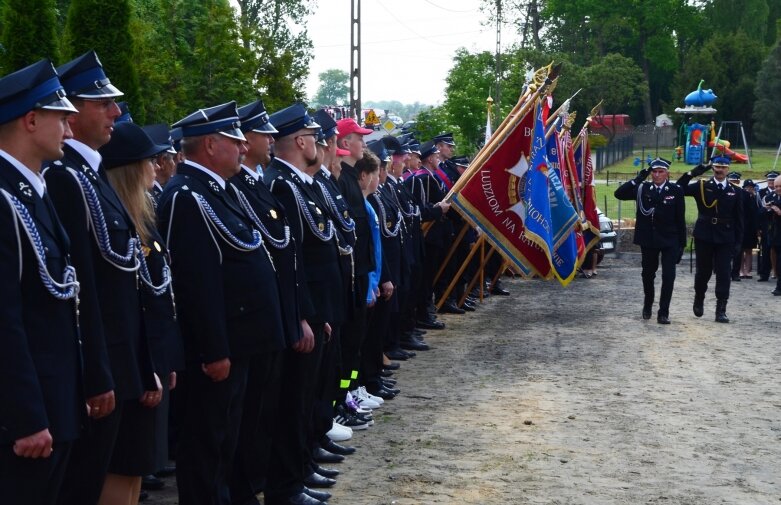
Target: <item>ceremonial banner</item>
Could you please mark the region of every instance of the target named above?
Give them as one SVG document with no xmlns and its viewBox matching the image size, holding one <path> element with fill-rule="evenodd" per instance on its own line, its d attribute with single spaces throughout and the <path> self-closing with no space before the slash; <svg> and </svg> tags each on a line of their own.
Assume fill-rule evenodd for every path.
<svg viewBox="0 0 781 505">
<path fill-rule="evenodd" d="M 457 210 L 474 225 L 482 229 L 490 243 L 525 276 L 537 275 L 546 279 L 552 277 L 550 258 L 533 242 L 524 235 L 524 209 L 522 180 L 528 169 L 527 157 L 530 151 L 535 115 L 535 107 L 514 118 L 507 128 L 495 133 L 486 159 L 472 174 L 468 181 L 453 195 L 452 202 Z"/>
<path fill-rule="evenodd" d="M 600 240 L 600 233 L 599 220 L 596 209 L 596 197 L 594 185 L 594 175 L 593 166 L 591 162 L 590 149 L 588 139 L 588 131 L 585 125 L 579 134 L 580 140 L 575 152 L 575 159 L 580 177 L 583 187 L 582 197 L 583 211 L 587 227 L 584 233 L 584 239 L 587 250 L 595 245 Z"/>
<path fill-rule="evenodd" d="M 547 141 L 547 150 L 548 166 L 552 173 L 551 178 L 552 187 L 551 198 L 552 214 L 554 218 L 554 231 L 557 227 L 566 235 L 560 245 L 554 248 L 552 262 L 554 274 L 564 287 L 575 277 L 578 268 L 582 261 L 584 252 L 582 236 L 578 232 L 576 224 L 579 218 L 567 194 L 567 187 L 562 178 L 563 168 L 567 162 L 561 163 L 564 154 L 559 137 L 559 132 L 554 131 Z"/>
</svg>

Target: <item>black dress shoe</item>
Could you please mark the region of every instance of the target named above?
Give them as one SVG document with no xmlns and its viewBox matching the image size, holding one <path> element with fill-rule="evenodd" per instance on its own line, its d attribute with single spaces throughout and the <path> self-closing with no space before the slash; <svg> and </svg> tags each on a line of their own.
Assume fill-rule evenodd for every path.
<svg viewBox="0 0 781 505">
<path fill-rule="evenodd" d="M 693 312 L 696 317 L 702 317 L 704 310 L 704 294 L 702 295 L 695 294 L 695 297 L 693 305 Z"/>
<path fill-rule="evenodd" d="M 272 498 L 264 498 L 264 505 L 323 505 L 327 503 L 314 498 L 303 492 L 289 497 L 276 499 Z"/>
<path fill-rule="evenodd" d="M 475 310 L 475 306 L 472 304 L 466 301 L 461 305 L 461 309 L 468 312 L 474 312 Z"/>
<path fill-rule="evenodd" d="M 397 395 L 402 391 L 393 385 L 392 384 L 388 384 L 382 381 L 380 381 L 380 387 L 385 389 L 387 391 L 395 395 Z"/>
<path fill-rule="evenodd" d="M 440 330 L 445 328 L 445 324 L 442 322 L 437 320 L 433 320 L 429 319 L 430 320 L 420 320 L 416 321 L 416 326 L 423 329 Z"/>
<path fill-rule="evenodd" d="M 335 454 L 321 447 L 319 447 L 314 451 L 313 456 L 313 460 L 317 463 L 338 463 L 344 461 L 344 456 L 339 454 Z"/>
<path fill-rule="evenodd" d="M 422 329 L 416 328 L 412 328 L 414 329 L 410 330 L 411 333 L 417 336 L 421 336 L 427 334 L 427 331 Z"/>
<path fill-rule="evenodd" d="M 332 496 L 329 492 L 315 490 L 309 488 L 305 486 L 303 492 L 309 496 L 313 498 L 322 502 L 327 502 Z"/>
<path fill-rule="evenodd" d="M 741 276 L 739 275 L 734 274 L 731 276 L 731 280 L 734 282 L 741 282 Z"/>
<path fill-rule="evenodd" d="M 657 314 L 657 323 L 660 324 L 671 324 L 670 320 L 668 315 Z"/>
<path fill-rule="evenodd" d="M 398 350 L 394 350 L 385 352 L 385 356 L 392 360 L 403 361 L 408 359 L 409 357 L 399 349 Z"/>
<path fill-rule="evenodd" d="M 775 296 L 781 296 L 781 289 L 777 289 L 779 288 L 772 290 L 772 294 Z"/>
<path fill-rule="evenodd" d="M 154 475 L 160 478 L 168 477 L 175 475 L 176 471 L 176 463 L 171 463 L 173 464 L 168 464 L 164 466 L 161 470 L 157 471 Z"/>
<path fill-rule="evenodd" d="M 650 307 L 643 307 L 642 313 L 642 317 L 645 321 L 646 320 L 650 319 L 652 314 L 652 308 Z"/>
<path fill-rule="evenodd" d="M 396 395 L 385 388 L 380 386 L 373 386 L 371 387 L 367 387 L 367 391 L 372 395 L 377 396 L 385 400 L 389 400 L 394 399 Z"/>
<path fill-rule="evenodd" d="M 393 377 L 391 376 L 395 373 L 391 370 L 385 369 L 382 369 L 379 373 L 380 376 L 386 378 Z"/>
<path fill-rule="evenodd" d="M 386 365 L 383 365 L 383 369 L 390 371 L 398 370 L 400 368 L 400 364 L 396 362 L 392 362 Z M 407 357 L 405 354 L 405 359 L 407 359 Z"/>
<path fill-rule="evenodd" d="M 336 480 L 326 477 L 322 476 L 315 472 L 313 472 L 304 478 L 303 482 L 306 487 L 313 488 L 323 488 L 332 487 L 336 482 Z"/>
<path fill-rule="evenodd" d="M 450 301 L 446 301 L 439 309 L 439 313 L 460 314 L 464 314 L 465 312 L 464 310 L 456 306 L 454 302 Z"/>
<path fill-rule="evenodd" d="M 338 444 L 330 439 L 326 439 L 328 440 L 321 442 L 321 447 L 327 451 L 333 454 L 338 455 L 345 456 L 353 454 L 357 450 L 353 447 L 349 446 L 345 446 Z"/>
<path fill-rule="evenodd" d="M 497 282 L 491 290 L 491 294 L 494 295 L 505 296 L 509 296 L 510 294 L 511 293 L 502 287 L 501 287 Z"/>
<path fill-rule="evenodd" d="M 756 280 L 759 282 L 769 282 L 769 278 L 765 276 L 761 276 Z"/>
<path fill-rule="evenodd" d="M 331 478 L 335 478 L 340 474 L 339 470 L 327 468 L 322 467 L 316 464 L 312 464 L 313 468 L 316 473 L 325 477 Z"/>
<path fill-rule="evenodd" d="M 149 491 L 162 490 L 165 486 L 165 482 L 160 479 L 154 475 L 147 475 L 142 477 L 142 489 Z"/>
<path fill-rule="evenodd" d="M 414 351 L 406 349 L 402 349 L 403 352 L 407 354 L 408 358 L 413 358 L 417 355 Z"/>
<path fill-rule="evenodd" d="M 391 387 L 396 385 L 397 384 L 397 380 L 396 379 L 388 378 L 380 378 L 380 383 L 385 386 L 387 387 Z"/>
<path fill-rule="evenodd" d="M 424 342 L 417 341 L 413 340 L 402 340 L 400 343 L 401 348 L 404 350 L 425 351 L 431 348 Z"/>
</svg>

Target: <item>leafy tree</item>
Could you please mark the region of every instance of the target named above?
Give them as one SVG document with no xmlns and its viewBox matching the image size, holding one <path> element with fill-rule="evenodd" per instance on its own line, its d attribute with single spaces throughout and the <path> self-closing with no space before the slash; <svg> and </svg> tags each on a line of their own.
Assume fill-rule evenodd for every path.
<svg viewBox="0 0 781 505">
<path fill-rule="evenodd" d="M 320 85 L 317 92 L 312 99 L 313 103 L 320 106 L 333 105 L 342 105 L 346 104 L 349 98 L 349 74 L 343 70 L 337 69 L 329 69 L 319 74 Z"/>
<path fill-rule="evenodd" d="M 265 104 L 270 111 L 282 108 L 296 101 L 305 101 L 305 81 L 309 73 L 308 65 L 312 55 L 312 44 L 306 29 L 299 29 L 305 25 L 307 16 L 312 12 L 311 0 L 238 0 L 240 38 L 244 48 L 253 54 L 252 64 L 255 71 L 253 77 L 257 91 L 264 99 Z M 292 26 L 298 27 L 294 32 Z"/>
<path fill-rule="evenodd" d="M 417 102 L 410 104 L 404 104 L 398 101 L 392 100 L 394 101 L 368 101 L 364 102 L 364 107 L 383 110 L 387 110 L 391 113 L 395 113 L 405 120 L 414 119 L 420 111 L 430 108 L 431 106 Z"/>
<path fill-rule="evenodd" d="M 137 122 L 145 123 L 145 109 L 140 87 L 136 63 L 134 38 L 130 31 L 131 13 L 131 4 L 129 0 L 72 0 L 68 10 L 63 51 L 66 58 L 71 59 L 92 49 L 96 51 L 111 81 L 126 94 L 124 99 L 128 102 L 132 115 Z"/>
<path fill-rule="evenodd" d="M 714 32 L 725 33 L 735 33 L 742 30 L 749 38 L 765 43 L 765 38 L 768 31 L 770 10 L 767 0 L 711 0 L 710 4 L 704 9 L 710 25 Z"/>
<path fill-rule="evenodd" d="M 33 63 L 43 58 L 49 58 L 56 64 L 59 58 L 56 13 L 53 0 L 4 0 L 0 5 L 0 75 L 11 72 Z"/>
<path fill-rule="evenodd" d="M 781 103 L 777 100 L 781 91 L 781 44 L 777 43 L 770 52 L 757 75 L 755 91 L 756 101 L 754 102 L 753 115 L 754 122 L 753 131 L 758 141 L 769 144 L 776 145 L 781 139 Z"/>
</svg>

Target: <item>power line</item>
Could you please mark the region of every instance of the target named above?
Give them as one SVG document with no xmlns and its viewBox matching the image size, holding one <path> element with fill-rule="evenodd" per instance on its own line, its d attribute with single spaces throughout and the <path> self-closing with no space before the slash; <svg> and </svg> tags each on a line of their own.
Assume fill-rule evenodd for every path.
<svg viewBox="0 0 781 505">
<path fill-rule="evenodd" d="M 416 40 L 422 37 L 416 36 L 417 37 L 412 37 L 396 39 L 392 39 L 379 41 L 362 42 L 363 45 L 372 45 L 383 44 L 413 40 Z M 428 37 L 446 37 L 450 36 L 471 34 L 484 32 L 482 30 L 474 30 L 470 31 L 462 31 L 451 33 L 432 35 Z M 315 49 L 324 48 L 344 47 L 350 45 L 346 43 L 337 44 L 319 45 L 314 46 Z"/>
<path fill-rule="evenodd" d="M 426 2 L 427 3 L 437 8 L 448 12 L 459 13 L 469 13 L 477 11 L 475 10 L 477 9 L 459 10 L 451 9 L 440 6 L 429 0 L 425 0 Z"/>
<path fill-rule="evenodd" d="M 420 34 L 408 26 L 403 23 L 392 11 L 385 6 L 383 1 L 380 0 L 376 3 L 389 14 L 392 18 L 396 20 L 399 25 L 406 29 L 413 34 L 422 39 L 434 44 L 439 45 L 449 45 L 432 40 L 426 36 Z"/>
</svg>

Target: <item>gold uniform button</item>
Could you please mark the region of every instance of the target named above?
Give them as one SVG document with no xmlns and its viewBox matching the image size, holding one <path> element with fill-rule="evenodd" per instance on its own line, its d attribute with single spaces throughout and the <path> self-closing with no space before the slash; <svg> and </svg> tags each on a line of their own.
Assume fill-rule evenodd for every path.
<svg viewBox="0 0 781 505">
<path fill-rule="evenodd" d="M 319 223 L 318 226 L 319 231 L 323 232 L 325 228 L 324 224 L 323 223 Z"/>
</svg>

